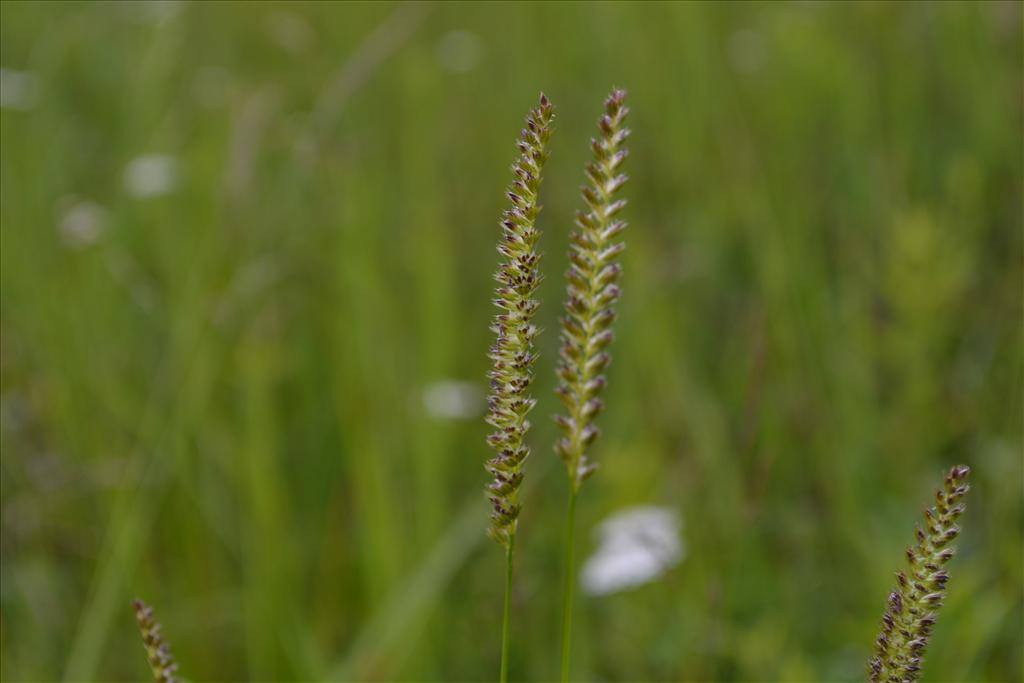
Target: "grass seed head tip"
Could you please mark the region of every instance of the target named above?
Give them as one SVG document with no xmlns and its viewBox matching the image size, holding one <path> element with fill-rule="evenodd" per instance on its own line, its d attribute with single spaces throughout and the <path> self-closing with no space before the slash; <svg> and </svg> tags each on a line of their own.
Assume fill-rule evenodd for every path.
<svg viewBox="0 0 1024 683">
<path fill-rule="evenodd" d="M 155 683 L 177 683 L 177 665 L 171 653 L 169 646 L 163 638 L 161 626 L 155 619 L 152 608 L 141 600 L 137 599 L 132 603 L 146 652 L 147 657 L 154 679 Z"/>
<path fill-rule="evenodd" d="M 954 550 L 948 546 L 961 532 L 955 523 L 965 509 L 960 502 L 969 489 L 966 480 L 970 470 L 967 466 L 959 465 L 950 469 L 936 495 L 935 507 L 924 512 L 925 524 L 915 530 L 917 544 L 905 549 L 909 570 L 896 572 L 897 588 L 890 593 L 882 620 L 880 633 L 875 642 L 875 653 L 866 666 L 871 683 L 916 681 L 920 676 L 923 657 L 937 617 L 937 611 L 943 603 L 949 575 L 944 566 L 954 555 Z"/>
</svg>

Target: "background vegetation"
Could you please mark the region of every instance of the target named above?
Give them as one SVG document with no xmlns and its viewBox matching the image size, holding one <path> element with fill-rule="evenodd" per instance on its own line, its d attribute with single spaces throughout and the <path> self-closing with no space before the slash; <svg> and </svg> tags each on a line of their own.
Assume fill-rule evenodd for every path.
<svg viewBox="0 0 1024 683">
<path fill-rule="evenodd" d="M 594 455 L 604 465 L 579 501 L 580 553 L 591 551 L 590 528 L 621 506 L 655 502 L 681 511 L 688 556 L 663 579 L 626 593 L 579 599 L 573 674 L 589 680 L 857 680 L 914 523 L 949 464 L 969 463 L 973 486 L 948 596 L 927 664 L 926 680 L 1010 681 L 1022 678 L 1024 493 L 1022 407 L 1022 20 L 1020 3 L 567 4 L 3 3 L 0 9 L 4 107 L 0 114 L 0 379 L 2 383 L 2 562 L 0 672 L 5 681 L 139 679 L 147 672 L 129 602 L 136 594 L 153 603 L 185 671 L 193 679 L 485 680 L 497 674 L 503 554 L 485 538 L 485 424 L 464 389 L 445 404 L 445 380 L 483 384 L 499 209 L 521 119 L 541 88 L 560 106 L 541 219 L 545 270 L 535 438 L 520 533 L 511 674 L 519 680 L 549 680 L 557 674 L 562 525 L 567 483 L 552 451 L 553 371 L 567 236 L 594 120 L 610 85 L 628 87 L 633 110 L 625 284 L 603 436 Z"/>
</svg>

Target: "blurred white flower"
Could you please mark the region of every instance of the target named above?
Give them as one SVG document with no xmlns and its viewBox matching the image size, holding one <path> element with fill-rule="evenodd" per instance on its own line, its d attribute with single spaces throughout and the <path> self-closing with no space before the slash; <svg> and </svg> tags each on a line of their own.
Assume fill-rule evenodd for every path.
<svg viewBox="0 0 1024 683">
<path fill-rule="evenodd" d="M 641 585 L 655 579 L 683 559 L 685 550 L 681 538 L 681 519 L 677 512 L 669 508 L 653 506 L 639 506 L 625 509 L 609 517 L 598 526 L 595 532 L 599 544 L 597 550 L 583 564 L 581 580 L 584 590 L 593 595 L 605 595 Z"/>
<path fill-rule="evenodd" d="M 440 38 L 437 45 L 437 58 L 442 67 L 449 71 L 456 73 L 464 73 L 473 69 L 480 61 L 482 54 L 482 42 L 477 34 L 463 30 L 457 30 L 446 33 Z"/>
<path fill-rule="evenodd" d="M 127 190 L 133 195 L 139 197 L 151 197 L 163 195 L 172 192 L 178 183 L 178 163 L 175 158 L 164 155 L 148 155 L 135 158 L 129 163 L 124 173 L 124 183 Z"/>
<path fill-rule="evenodd" d="M 34 108 L 38 102 L 39 96 L 39 84 L 37 78 L 32 73 L 4 68 L 0 68 L 0 108 L 25 111 Z"/>
<path fill-rule="evenodd" d="M 470 382 L 449 380 L 440 380 L 425 387 L 422 397 L 424 408 L 432 417 L 444 419 L 469 419 L 477 417 L 482 413 L 484 405 L 484 397 L 483 392 L 479 385 Z"/>
<path fill-rule="evenodd" d="M 109 216 L 107 210 L 97 203 L 72 196 L 63 199 L 57 204 L 60 215 L 58 228 L 61 240 L 66 246 L 77 249 L 83 248 L 96 242 L 101 238 L 107 227 Z"/>
</svg>

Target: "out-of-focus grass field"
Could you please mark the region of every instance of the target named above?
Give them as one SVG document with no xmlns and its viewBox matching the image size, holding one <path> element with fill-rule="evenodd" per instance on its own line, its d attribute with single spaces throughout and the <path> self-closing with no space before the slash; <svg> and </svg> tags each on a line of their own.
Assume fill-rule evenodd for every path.
<svg viewBox="0 0 1024 683">
<path fill-rule="evenodd" d="M 484 382 L 499 210 L 521 120 L 542 88 L 560 109 L 544 191 L 542 351 L 514 598 L 512 678 L 547 681 L 557 676 L 565 477 L 552 452 L 553 373 L 567 236 L 595 119 L 611 85 L 628 88 L 633 109 L 625 286 L 597 458 L 604 466 L 580 497 L 580 554 L 592 551 L 592 526 L 624 505 L 656 503 L 682 512 L 687 558 L 663 578 L 627 593 L 579 597 L 574 675 L 587 680 L 855 681 L 862 673 L 903 550 L 945 467 L 964 461 L 974 469 L 962 540 L 925 669 L 927 681 L 1018 681 L 1023 674 L 1022 268 L 1022 20 L 1020 3 L 770 4 L 83 4 L 4 2 L 0 7 L 0 66 L 7 70 L 0 122 L 0 379 L 2 383 L 2 560 L 0 674 L 7 681 L 143 679 L 148 673 L 128 602 L 137 595 L 151 601 L 190 680 L 487 680 L 497 675 L 504 556 L 486 537 L 484 420 L 436 415 L 438 382 Z"/>
</svg>

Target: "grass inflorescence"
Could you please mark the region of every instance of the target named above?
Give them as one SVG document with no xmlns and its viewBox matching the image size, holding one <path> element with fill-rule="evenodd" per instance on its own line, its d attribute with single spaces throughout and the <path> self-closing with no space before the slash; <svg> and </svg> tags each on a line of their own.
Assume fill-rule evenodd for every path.
<svg viewBox="0 0 1024 683">
<path fill-rule="evenodd" d="M 141 600 L 135 600 L 133 606 L 145 648 L 147 657 L 154 679 L 155 683 L 177 683 L 177 665 L 172 655 L 168 644 L 163 638 L 161 625 L 155 619 L 152 608 Z"/>
<path fill-rule="evenodd" d="M 493 479 L 487 490 L 493 508 L 488 533 L 506 549 L 506 563 L 500 680 L 507 681 L 511 589 L 514 547 L 520 509 L 519 490 L 523 480 L 522 466 L 531 451 L 524 438 L 531 427 L 527 416 L 537 402 L 527 393 L 533 379 L 532 367 L 537 357 L 533 344 L 540 330 L 531 322 L 540 303 L 533 297 L 542 278 L 539 268 L 540 255 L 536 248 L 540 233 L 535 222 L 541 208 L 538 201 L 543 168 L 548 156 L 547 145 L 555 110 L 545 95 L 541 94 L 539 105 L 529 112 L 517 146 L 520 154 L 512 168 L 513 182 L 505 193 L 513 206 L 504 211 L 500 224 L 503 233 L 497 249 L 504 260 L 495 275 L 498 285 L 494 302 L 499 310 L 490 329 L 498 336 L 489 353 L 493 364 L 489 376 L 491 390 L 487 422 L 496 429 L 488 437 L 488 443 L 498 453 L 485 464 Z"/>
<path fill-rule="evenodd" d="M 505 260 L 495 274 L 498 284 L 494 303 L 500 309 L 490 329 L 498 336 L 489 353 L 493 364 L 489 376 L 491 392 L 487 422 L 496 429 L 487 439 L 498 454 L 485 465 L 494 478 L 488 490 L 493 507 L 489 535 L 507 548 L 513 543 L 519 511 L 518 492 L 523 479 L 522 464 L 531 452 L 524 439 L 530 427 L 528 416 L 536 401 L 527 393 L 533 377 L 531 368 L 537 356 L 534 349 L 534 341 L 539 331 L 531 322 L 540 303 L 533 297 L 541 278 L 536 247 L 540 234 L 534 223 L 541 208 L 538 202 L 542 170 L 548 155 L 546 144 L 551 132 L 554 110 L 549 100 L 542 93 L 539 106 L 530 111 L 518 143 L 520 155 L 511 169 L 515 178 L 505 194 L 513 205 L 504 211 L 501 221 L 502 235 L 497 250 Z"/>
<path fill-rule="evenodd" d="M 614 305 L 622 294 L 618 282 L 623 269 L 616 259 L 626 245 L 617 239 L 627 224 L 618 217 L 627 202 L 616 195 L 629 178 L 620 171 L 629 151 L 623 146 L 631 131 L 623 125 L 630 110 L 624 104 L 626 92 L 615 88 L 605 101 L 605 111 L 598 121 L 599 135 L 591 140 L 592 159 L 585 167 L 587 182 L 580 190 L 587 209 L 576 213 L 576 230 L 571 233 L 570 264 L 566 273 L 567 295 L 561 327 L 560 360 L 557 371 L 560 382 L 556 391 L 568 414 L 554 418 L 565 434 L 555 444 L 556 452 L 566 465 L 570 483 L 566 544 L 565 577 L 563 592 L 563 635 L 561 674 L 563 682 L 568 679 L 571 647 L 572 604 L 574 589 L 574 536 L 576 499 L 580 486 L 598 467 L 588 458 L 587 451 L 600 432 L 594 422 L 604 405 L 600 397 L 607 383 L 603 372 L 612 360 L 608 348 L 614 337 L 611 326 L 616 316 Z"/>
<path fill-rule="evenodd" d="M 608 382 L 603 372 L 612 359 L 607 349 L 615 336 L 610 328 L 616 316 L 613 306 L 622 294 L 618 284 L 622 269 L 616 258 L 626 246 L 616 239 L 628 224 L 617 217 L 626 204 L 626 200 L 615 196 L 629 178 L 619 171 L 628 153 L 624 143 L 630 132 L 623 124 L 629 110 L 624 105 L 625 91 L 615 89 L 605 102 L 605 113 L 599 120 L 600 135 L 591 141 L 593 158 L 584 169 L 589 182 L 580 189 L 587 208 L 576 213 L 576 230 L 571 233 L 570 265 L 566 273 L 567 295 L 561 329 L 560 362 L 558 368 L 560 383 L 556 391 L 569 414 L 556 416 L 556 420 L 566 435 L 556 443 L 555 450 L 566 464 L 573 492 L 598 467 L 588 459 L 586 451 L 600 433 L 593 421 L 605 406 L 599 397 Z"/>
<path fill-rule="evenodd" d="M 868 674 L 872 683 L 899 683 L 918 680 L 925 651 L 936 621 L 937 611 L 942 605 L 949 576 L 944 566 L 956 553 L 950 545 L 960 532 L 956 522 L 966 508 L 961 501 L 969 489 L 966 479 L 970 471 L 967 466 L 959 465 L 951 469 L 945 477 L 943 488 L 937 491 L 935 507 L 925 511 L 925 525 L 916 529 L 916 545 L 905 549 L 910 571 L 896 573 L 898 587 L 889 594 L 887 608 L 883 616 L 881 632 L 876 641 L 876 654 L 868 661 Z"/>
</svg>

